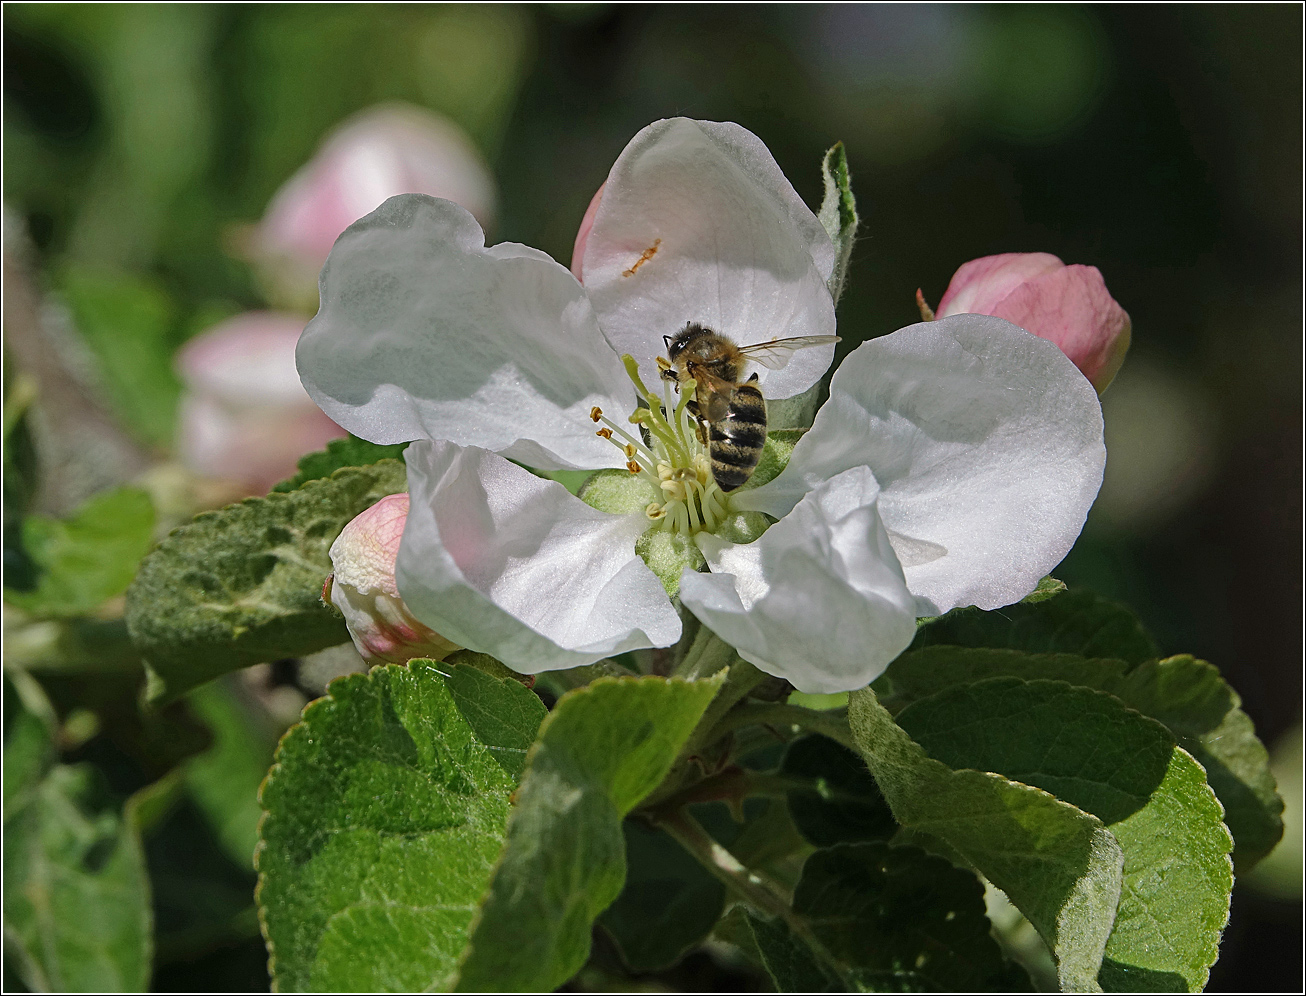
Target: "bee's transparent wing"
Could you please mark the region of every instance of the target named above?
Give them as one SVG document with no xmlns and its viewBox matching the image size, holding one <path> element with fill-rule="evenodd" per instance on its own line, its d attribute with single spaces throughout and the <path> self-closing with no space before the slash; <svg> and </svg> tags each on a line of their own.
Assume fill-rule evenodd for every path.
<svg viewBox="0 0 1306 996">
<path fill-rule="evenodd" d="M 836 343 L 841 339 L 837 335 L 820 335 L 778 339 L 741 347 L 740 352 L 749 360 L 770 369 L 780 369 L 787 365 L 795 351 L 806 348 Z"/>
</svg>

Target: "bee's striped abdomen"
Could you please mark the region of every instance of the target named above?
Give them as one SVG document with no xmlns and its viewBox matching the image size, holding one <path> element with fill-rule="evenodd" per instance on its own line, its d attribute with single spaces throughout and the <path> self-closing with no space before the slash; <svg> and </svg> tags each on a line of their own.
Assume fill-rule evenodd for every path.
<svg viewBox="0 0 1306 996">
<path fill-rule="evenodd" d="M 723 419 L 711 423 L 709 435 L 709 452 L 713 476 L 718 486 L 724 491 L 729 492 L 743 485 L 751 476 L 761 457 L 766 439 L 767 418 L 765 400 L 756 385 L 751 381 L 736 386 L 727 414 Z"/>
</svg>

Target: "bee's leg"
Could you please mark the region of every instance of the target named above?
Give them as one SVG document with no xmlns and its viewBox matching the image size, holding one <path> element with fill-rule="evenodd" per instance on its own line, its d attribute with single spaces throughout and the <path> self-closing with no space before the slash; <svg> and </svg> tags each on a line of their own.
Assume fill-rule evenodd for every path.
<svg viewBox="0 0 1306 996">
<path fill-rule="evenodd" d="M 686 405 L 686 411 L 695 421 L 698 436 L 700 441 L 704 447 L 708 447 L 708 435 L 707 437 L 708 424 L 706 420 L 701 414 L 697 400 L 690 400 Z"/>
</svg>

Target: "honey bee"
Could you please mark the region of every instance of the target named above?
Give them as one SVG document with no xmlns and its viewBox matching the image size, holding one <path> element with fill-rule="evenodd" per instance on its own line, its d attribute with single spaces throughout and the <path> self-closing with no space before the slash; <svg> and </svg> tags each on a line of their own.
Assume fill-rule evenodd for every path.
<svg viewBox="0 0 1306 996">
<path fill-rule="evenodd" d="M 767 430 L 767 410 L 755 371 L 746 381 L 739 380 L 743 366 L 750 361 L 774 370 L 784 367 L 796 350 L 839 342 L 839 336 L 827 335 L 778 339 L 741 347 L 725 336 L 692 321 L 673 336 L 665 336 L 667 359 L 658 359 L 662 377 L 680 384 L 692 380 L 697 384 L 692 410 L 700 421 L 700 435 L 708 449 L 712 473 L 717 484 L 725 493 L 738 489 L 751 477 L 763 452 Z"/>
</svg>

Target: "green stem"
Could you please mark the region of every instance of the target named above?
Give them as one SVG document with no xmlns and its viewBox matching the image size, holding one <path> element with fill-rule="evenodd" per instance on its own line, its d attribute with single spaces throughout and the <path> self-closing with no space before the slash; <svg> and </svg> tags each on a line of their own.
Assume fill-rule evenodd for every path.
<svg viewBox="0 0 1306 996">
<path fill-rule="evenodd" d="M 713 839 L 691 815 L 680 809 L 660 819 L 659 826 L 701 863 L 705 869 L 747 904 L 769 917 L 777 917 L 783 920 L 793 934 L 804 942 L 815 956 L 840 980 L 846 977 L 845 969 L 815 936 L 805 920 L 793 912 L 784 890 L 769 878 L 746 867 L 727 850 Z"/>
</svg>

